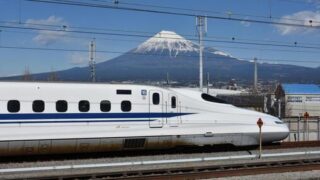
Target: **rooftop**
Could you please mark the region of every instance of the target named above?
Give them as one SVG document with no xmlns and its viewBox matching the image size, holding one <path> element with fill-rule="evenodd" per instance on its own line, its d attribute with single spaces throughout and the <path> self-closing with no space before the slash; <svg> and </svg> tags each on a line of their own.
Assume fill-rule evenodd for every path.
<svg viewBox="0 0 320 180">
<path fill-rule="evenodd" d="M 287 94 L 320 94 L 320 89 L 319 85 L 313 84 L 282 84 L 282 87 L 286 95 Z"/>
</svg>

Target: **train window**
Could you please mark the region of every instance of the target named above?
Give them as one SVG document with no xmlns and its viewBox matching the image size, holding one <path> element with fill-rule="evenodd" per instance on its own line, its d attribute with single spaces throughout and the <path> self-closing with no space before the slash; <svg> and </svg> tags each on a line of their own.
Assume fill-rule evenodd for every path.
<svg viewBox="0 0 320 180">
<path fill-rule="evenodd" d="M 36 100 L 34 101 L 33 102 L 32 107 L 34 112 L 43 112 L 45 108 L 45 104 L 44 101 L 40 100 Z"/>
<path fill-rule="evenodd" d="M 127 95 L 131 95 L 132 93 L 132 91 L 131 90 L 127 90 L 119 89 L 121 90 L 117 90 L 117 94 Z"/>
<path fill-rule="evenodd" d="M 80 102 L 79 100 L 79 111 L 82 112 L 88 112 L 90 109 L 90 105 L 89 101 L 85 100 L 81 100 Z"/>
<path fill-rule="evenodd" d="M 122 101 L 121 104 L 121 109 L 123 112 L 127 112 L 131 111 L 131 102 L 129 101 Z"/>
<path fill-rule="evenodd" d="M 63 100 L 58 100 L 56 103 L 56 111 L 59 112 L 66 112 L 68 108 L 68 104 L 67 101 Z"/>
<path fill-rule="evenodd" d="M 171 108 L 176 108 L 176 98 L 177 97 L 173 96 L 171 98 Z"/>
<path fill-rule="evenodd" d="M 227 102 L 223 100 L 210 95 L 205 93 L 204 92 L 201 96 L 203 100 L 204 99 L 206 101 L 218 103 L 222 103 L 227 104 Z"/>
<path fill-rule="evenodd" d="M 20 102 L 17 100 L 10 100 L 9 102 L 8 100 L 7 107 L 8 112 L 15 113 L 20 111 Z"/>
<path fill-rule="evenodd" d="M 152 98 L 154 106 L 155 105 L 159 105 L 160 101 L 160 94 L 158 93 L 153 93 Z"/>
<path fill-rule="evenodd" d="M 103 112 L 109 112 L 111 109 L 111 102 L 107 100 L 104 100 L 100 102 L 100 110 Z"/>
</svg>

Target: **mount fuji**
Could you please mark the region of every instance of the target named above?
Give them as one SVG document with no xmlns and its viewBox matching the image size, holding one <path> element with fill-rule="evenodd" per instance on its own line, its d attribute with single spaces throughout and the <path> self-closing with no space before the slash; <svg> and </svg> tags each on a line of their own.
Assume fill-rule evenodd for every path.
<svg viewBox="0 0 320 180">
<path fill-rule="evenodd" d="M 96 64 L 97 81 L 161 81 L 166 79 L 167 73 L 169 73 L 170 79 L 175 81 L 196 83 L 198 81 L 199 65 L 199 46 L 191 41 L 171 31 L 161 31 L 141 44 L 137 47 L 113 59 Z M 204 47 L 204 73 L 208 72 L 213 79 L 224 81 L 234 78 L 241 81 L 252 82 L 253 76 L 253 63 L 248 61 L 240 60 L 234 57 L 229 54 L 210 47 Z M 278 80 L 288 82 L 320 82 L 320 68 L 310 68 L 292 65 L 270 64 L 258 64 L 259 79 L 266 80 Z M 90 71 L 88 67 L 78 68 L 70 69 L 56 72 L 58 79 L 66 81 L 90 81 Z M 38 80 L 47 80 L 50 73 L 32 74 L 33 79 Z M 7 79 L 18 79 L 22 77 L 8 77 Z"/>
</svg>

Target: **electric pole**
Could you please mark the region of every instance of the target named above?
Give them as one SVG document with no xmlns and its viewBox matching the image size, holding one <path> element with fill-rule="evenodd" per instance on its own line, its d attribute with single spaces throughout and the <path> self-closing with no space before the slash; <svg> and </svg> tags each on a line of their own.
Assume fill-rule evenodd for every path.
<svg viewBox="0 0 320 180">
<path fill-rule="evenodd" d="M 206 19 L 206 17 L 202 16 L 197 16 L 196 22 L 197 28 L 199 39 L 199 86 L 201 93 L 203 90 L 203 37 L 205 34 L 207 30 Z"/>
<path fill-rule="evenodd" d="M 257 59 L 255 56 L 254 61 L 254 93 L 257 93 L 258 91 L 257 82 L 258 84 L 258 74 L 257 63 Z"/>
<path fill-rule="evenodd" d="M 95 49 L 96 47 L 95 42 L 93 39 L 90 43 L 89 48 L 89 65 L 91 73 L 91 78 L 92 82 L 96 82 L 96 74 L 95 59 L 94 61 L 95 55 Z"/>
<path fill-rule="evenodd" d="M 209 87 L 210 79 L 209 81 L 210 75 L 208 71 L 207 73 L 207 94 L 209 94 Z"/>
</svg>

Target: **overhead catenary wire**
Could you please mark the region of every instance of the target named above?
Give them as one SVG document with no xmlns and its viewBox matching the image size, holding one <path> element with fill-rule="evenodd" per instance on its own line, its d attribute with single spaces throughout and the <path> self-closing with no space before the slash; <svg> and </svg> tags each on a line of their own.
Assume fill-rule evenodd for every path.
<svg viewBox="0 0 320 180">
<path fill-rule="evenodd" d="M 209 15 L 201 13 L 176 12 L 170 11 L 159 10 L 130 7 L 121 6 L 108 4 L 100 4 L 94 3 L 80 2 L 69 0 L 24 0 L 26 1 L 39 2 L 44 3 L 59 4 L 66 5 L 79 6 L 97 8 L 103 8 L 114 9 L 131 11 L 144 12 L 162 14 L 173 15 L 184 16 L 193 17 L 200 16 L 204 16 L 208 18 L 209 19 L 214 19 L 232 21 L 248 22 L 252 23 L 269 24 L 284 26 L 290 26 L 308 28 L 312 28 L 319 29 L 320 27 L 320 26 L 315 26 L 310 23 L 310 25 L 301 24 L 276 21 L 266 20 L 252 19 L 244 18 L 240 18 L 228 16 L 229 17 L 213 15 Z"/>
<path fill-rule="evenodd" d="M 294 49 L 296 50 L 289 49 L 269 48 L 249 47 L 236 46 L 232 46 L 222 45 L 219 42 L 218 46 L 216 43 L 214 46 L 208 46 L 207 44 L 206 48 L 221 48 L 231 49 L 246 50 L 250 51 L 254 50 L 263 51 L 272 51 L 296 53 L 300 53 L 319 54 L 320 52 L 320 51 L 312 50 L 300 50 Z M 99 37 L 95 37 L 96 40 L 115 41 L 120 41 L 136 43 L 142 43 L 145 41 L 143 40 L 125 39 L 115 38 Z M 64 38 L 67 38 L 82 39 L 90 40 L 94 37 L 90 36 L 81 36 L 67 35 L 63 35 Z M 17 33 L 21 33 L 26 34 L 24 33 L 33 34 L 37 33 L 35 32 L 25 32 L 10 30 L 2 30 L 2 32 Z M 211 44 L 217 42 L 208 42 Z"/>
<path fill-rule="evenodd" d="M 153 5 L 149 5 L 138 3 L 130 3 L 117 1 L 117 4 L 124 4 L 140 6 L 152 7 L 165 8 L 173 9 L 178 10 L 187 10 L 191 11 L 208 12 L 224 14 L 223 12 L 209 11 L 202 10 L 198 9 L 197 10 L 188 8 L 182 8 L 166 6 Z M 153 32 L 134 31 L 115 29 L 107 29 L 110 31 L 124 31 L 128 32 L 145 33 L 155 33 Z M 74 28 L 90 29 L 99 30 L 106 30 L 105 28 L 79 27 L 71 27 Z M 242 15 L 246 16 L 261 17 L 268 18 L 270 17 L 262 16 L 250 15 L 246 14 L 232 13 L 232 15 Z M 261 42 L 262 41 L 267 42 L 269 41 L 263 40 L 254 40 L 250 39 L 236 38 L 239 40 L 257 41 Z M 23 23 L 19 21 L 19 24 L 32 25 L 45 25 L 43 24 L 27 23 Z M 305 20 L 282 18 L 284 17 L 278 19 L 281 19 L 292 20 L 305 22 Z M 92 0 L 90 1 L 102 2 L 106 3 L 109 1 L 103 0 Z M 307 43 L 299 42 L 299 44 L 309 44 L 318 45 L 320 44 L 311 43 Z M 290 42 L 270 41 L 269 42 L 287 43 L 291 43 Z M 318 22 L 319 21 L 312 20 L 313 23 L 320 23 L 320 21 Z M 60 26 L 49 24 L 51 25 L 47 24 L 47 26 L 53 26 L 58 27 Z M 193 36 L 191 35 L 182 35 L 186 37 L 189 36 Z M 224 38 L 222 37 L 212 37 L 215 38 Z M 68 2 L 72 2 L 72 0 L 68 0 Z M 33 0 L 26 0 L 29 1 L 35 1 Z M 298 43 L 296 42 L 291 42 L 294 43 Z M 59 0 L 62 1 L 64 0 Z"/>
<path fill-rule="evenodd" d="M 231 48 L 246 49 L 250 49 L 252 48 L 242 47 L 231 47 L 225 46 L 221 46 L 219 47 Z M 307 62 L 309 61 L 304 60 L 304 61 L 301 60 L 297 61 L 292 61 L 288 60 L 287 62 Z M 213 42 L 225 42 L 223 41 L 210 41 Z M 277 62 L 282 60 L 275 60 L 272 62 Z M 311 63 L 319 63 L 315 61 L 311 61 L 313 62 L 309 62 Z M 250 60 L 252 59 L 246 58 L 239 58 L 242 59 L 246 59 Z M 276 50 L 281 51 L 279 50 L 281 49 L 270 49 L 272 50 Z M 295 50 L 295 52 L 299 52 L 299 50 Z M 149 36 L 141 36 L 144 37 L 151 37 Z M 282 51 L 289 51 L 287 50 L 281 50 Z M 19 48 L 22 49 L 27 49 L 25 48 Z M 132 35 L 130 35 L 134 37 L 136 36 Z M 36 50 L 34 47 L 33 50 Z M 38 50 L 41 50 L 39 47 Z M 63 49 L 59 50 L 62 51 L 63 51 Z M 266 49 L 261 49 L 264 50 L 268 50 Z M 307 52 L 305 51 L 300 51 L 303 52 Z M 126 53 L 124 52 L 119 52 L 122 53 Z M 125 35 L 127 34 L 123 34 L 121 35 Z M 247 44 L 249 43 L 245 43 L 243 44 Z M 71 50 L 67 50 L 65 51 L 69 51 Z M 23 28 L 25 29 L 24 26 Z M 44 29 L 47 30 L 49 29 Z M 114 35 L 116 34 L 111 34 Z M 232 42 L 235 43 L 237 42 Z M 299 46 L 294 46 L 297 47 Z M 113 52 L 108 52 L 111 53 Z M 17 28 L 19 28 L 18 26 Z M 43 30 L 42 28 L 41 30 Z M 51 30 L 50 28 L 49 30 Z M 139 37 L 141 37 L 140 35 Z M 49 49 L 48 47 L 47 49 Z M 315 53 L 314 51 L 313 53 Z"/>
<path fill-rule="evenodd" d="M 319 47 L 305 46 L 301 46 L 300 44 L 302 43 L 297 43 L 300 45 L 292 45 L 268 43 L 259 43 L 247 42 L 243 42 L 237 41 L 241 38 L 231 38 L 234 39 L 230 41 L 218 40 L 209 40 L 211 39 L 206 40 L 207 42 L 222 43 L 232 43 L 246 45 L 252 45 L 257 46 L 255 45 L 266 46 L 272 46 L 287 47 L 292 48 L 290 47 L 299 48 L 310 48 L 319 49 Z M 122 34 L 117 34 L 117 35 L 121 36 L 140 37 L 149 37 L 151 36 L 139 35 L 132 35 L 132 36 L 129 34 L 126 35 Z M 103 32 L 87 32 L 85 33 L 91 34 L 103 34 Z M 71 32 L 71 33 L 73 32 L 67 29 L 61 29 L 63 30 L 58 30 L 59 31 Z M 95 29 L 103 30 L 105 29 L 93 28 L 87 28 L 90 29 Z M 45 30 L 52 31 L 56 31 L 56 30 L 48 29 Z M 84 33 L 82 30 L 82 32 L 79 31 L 74 33 Z M 246 49 L 245 48 L 245 47 L 237 47 L 238 48 Z M 111 34 L 109 32 L 109 35 L 113 35 L 116 36 L 116 34 Z M 27 0 L 30 1 L 36 1 L 34 0 Z M 218 38 L 224 38 L 222 37 L 215 37 Z M 54 27 L 58 27 L 56 26 L 51 26 Z M 130 32 L 134 32 L 132 31 L 127 31 Z M 293 51 L 296 52 L 300 52 L 298 51 Z M 148 33 L 150 32 L 146 32 L 144 33 Z M 236 48 L 236 47 L 232 47 L 232 48 Z M 136 32 L 139 33 L 141 32 Z M 303 52 L 305 51 L 300 51 Z M 108 35 L 107 33 L 106 35 Z M 194 38 L 193 40 L 195 40 Z M 258 41 L 257 39 L 256 41 Z M 284 51 L 286 51 L 285 49 Z M 235 39 L 237 40 L 234 40 Z"/>
<path fill-rule="evenodd" d="M 6 49 L 25 50 L 39 50 L 43 51 L 72 52 L 81 52 L 86 53 L 89 51 L 86 49 L 75 49 L 55 48 L 47 48 L 33 47 L 13 46 L 0 46 L 0 49 Z M 120 54 L 126 53 L 129 54 L 143 56 L 153 56 L 170 57 L 174 57 L 167 54 L 163 54 L 149 53 L 147 54 L 139 52 L 130 52 L 118 51 L 100 50 L 96 50 L 97 53 L 101 53 Z M 275 59 L 263 58 L 259 58 L 259 61 L 265 63 L 268 61 L 271 62 L 299 62 L 303 63 L 307 62 L 309 63 L 320 64 L 320 61 L 312 60 L 305 60 Z M 231 58 L 239 60 L 247 61 L 251 61 L 253 59 L 250 57 L 237 58 L 231 57 L 219 57 L 219 59 L 229 59 Z M 178 55 L 181 57 L 198 57 L 198 55 Z M 213 59 L 208 59 L 212 57 L 205 56 L 206 61 L 207 60 L 215 60 Z"/>
<path fill-rule="evenodd" d="M 59 29 L 51 29 L 47 28 L 31 27 L 13 26 L 7 25 L 0 25 L 0 28 L 7 29 L 19 29 L 28 30 L 47 31 L 72 33 L 87 34 L 103 35 L 118 36 L 130 37 L 149 38 L 153 36 L 141 34 L 134 34 L 124 33 L 110 32 L 90 31 L 79 30 Z M 297 44 L 289 45 L 291 44 L 286 44 L 264 43 L 253 42 L 241 41 L 237 41 L 232 39 L 230 40 L 221 40 L 205 39 L 202 41 L 209 42 L 214 42 L 238 44 L 249 45 L 269 46 L 280 47 L 298 48 L 311 49 L 320 49 L 320 47 L 314 46 L 302 46 Z M 175 39 L 179 40 L 181 38 L 177 38 L 167 37 L 165 38 L 171 39 Z M 193 38 L 192 39 L 188 39 L 190 40 L 197 41 L 197 39 Z M 155 38 L 159 38 L 160 39 L 164 37 L 153 37 Z"/>
<path fill-rule="evenodd" d="M 155 8 L 168 9 L 186 11 L 188 11 L 200 13 L 214 14 L 221 15 L 229 15 L 228 12 L 232 14 L 232 16 L 241 16 L 245 18 L 251 17 L 256 18 L 260 18 L 269 20 L 271 19 L 282 20 L 286 20 L 300 22 L 304 22 L 306 21 L 302 19 L 298 19 L 283 17 L 271 16 L 271 14 L 269 11 L 269 16 L 258 15 L 246 14 L 235 12 L 230 11 L 224 12 L 214 11 L 210 10 L 198 9 L 184 8 L 168 6 L 152 5 L 148 4 L 136 3 L 119 1 L 118 0 L 117 5 L 121 4 L 120 5 L 124 4 L 125 5 L 131 5 L 141 7 L 148 7 Z M 109 2 L 112 3 L 111 0 L 110 1 L 104 0 L 90 0 L 93 1 L 107 3 Z M 320 23 L 320 21 L 312 21 L 315 23 Z"/>
<path fill-rule="evenodd" d="M 27 27 L 41 28 L 46 27 L 57 28 L 58 30 L 62 30 L 66 31 L 68 29 L 72 29 L 77 30 L 75 29 L 86 30 L 94 30 L 98 32 L 109 32 L 109 31 L 113 32 L 117 32 L 134 33 L 141 34 L 149 36 L 152 36 L 158 32 L 137 31 L 120 29 L 102 28 L 86 27 L 80 26 L 71 26 L 62 24 L 60 25 L 48 24 L 40 23 L 20 22 L 18 23 L 14 21 L 0 21 L 0 24 L 2 24 L 6 26 L 10 25 L 16 27 L 21 27 L 21 25 L 25 25 Z M 290 41 L 279 41 L 273 40 L 255 39 L 241 38 L 234 36 L 230 37 L 222 36 L 210 36 L 206 35 L 207 39 L 220 39 L 236 41 L 240 40 L 243 41 L 257 42 L 274 43 L 292 45 L 298 46 L 303 45 L 312 45 L 319 46 L 320 48 L 320 43 L 309 43 L 298 41 L 288 42 Z M 180 34 L 181 36 L 194 38 L 195 36 L 194 35 L 186 34 Z M 167 33 L 162 33 L 165 34 L 169 34 Z"/>
<path fill-rule="evenodd" d="M 253 51 L 251 50 L 268 51 L 288 52 L 297 53 L 310 53 L 319 54 L 320 52 L 320 51 L 312 50 L 301 50 L 293 49 L 295 50 L 289 49 L 269 48 L 250 47 L 236 46 L 231 46 L 221 45 L 221 43 L 217 42 L 207 42 L 210 43 L 215 43 L 214 46 L 215 47 L 205 46 L 208 48 L 222 48 L 233 49 L 248 50 Z M 64 34 L 63 37 L 66 38 L 83 39 L 90 40 L 94 38 L 97 40 L 101 40 L 120 41 L 136 43 L 142 43 L 145 41 L 143 40 L 128 39 L 118 38 L 96 37 L 97 36 L 82 36 L 84 35 L 78 36 L 74 35 Z M 24 31 L 18 30 L 17 31 L 13 30 L 2 29 L 0 32 L 14 33 L 31 34 L 36 34 L 37 32 L 28 31 Z M 298 45 L 297 48 L 299 47 Z"/>
<path fill-rule="evenodd" d="M 280 1 L 290 3 L 294 3 L 298 4 L 296 3 L 301 4 L 308 4 L 312 5 L 316 3 L 320 3 L 320 1 L 314 0 L 315 1 L 311 0 L 309 1 L 301 0 L 303 1 L 295 0 L 277 0 Z"/>
<path fill-rule="evenodd" d="M 232 37 L 233 41 L 234 39 L 253 41 L 257 41 L 261 42 L 263 40 L 254 40 L 246 39 L 236 38 Z M 151 32 L 146 32 L 130 31 L 126 31 L 129 32 L 145 33 L 149 33 Z M 90 29 L 104 30 L 106 29 L 96 28 L 87 28 Z M 57 25 L 43 25 L 45 26 L 57 27 Z M 282 43 L 284 42 L 274 41 L 265 41 L 268 42 L 273 42 Z M 296 45 L 297 47 L 297 43 L 298 42 L 293 42 L 295 47 Z M 107 1 L 98 0 L 97 1 L 101 2 L 105 2 Z M 84 27 L 73 27 L 76 28 L 86 28 Z M 39 24 L 34 24 L 32 25 L 38 25 L 36 26 L 41 25 Z M 31 23 L 23 23 L 28 25 Z M 113 31 L 120 31 L 118 30 L 110 30 Z M 135 4 L 133 3 L 126 3 L 129 4 Z M 221 37 L 214 37 L 217 38 L 223 38 Z M 73 1 L 69 1 L 67 2 L 71 2 Z M 301 44 L 301 42 L 298 43 L 299 44 Z M 313 43 L 312 43 L 312 44 L 316 45 Z M 192 9 L 187 9 L 190 10 Z M 30 0 L 32 1 L 34 0 Z M 159 5 L 158 7 L 160 7 Z M 179 9 L 178 7 L 177 9 Z M 44 24 L 41 24 L 42 25 Z"/>
</svg>

